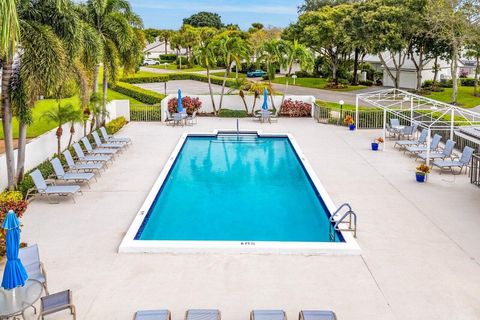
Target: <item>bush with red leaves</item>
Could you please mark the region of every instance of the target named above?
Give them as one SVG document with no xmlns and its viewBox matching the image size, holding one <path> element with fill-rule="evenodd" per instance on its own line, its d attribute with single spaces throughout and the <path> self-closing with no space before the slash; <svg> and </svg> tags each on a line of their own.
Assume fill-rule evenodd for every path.
<svg viewBox="0 0 480 320">
<path fill-rule="evenodd" d="M 188 96 L 184 96 L 186 97 L 182 97 L 182 104 L 183 108 L 187 110 L 187 114 L 192 116 L 193 112 L 197 111 L 201 108 L 202 104 L 202 103 L 198 97 L 192 98 Z M 170 114 L 176 113 L 177 111 L 178 103 L 178 99 L 177 98 L 173 98 L 168 101 L 168 110 Z"/>
<path fill-rule="evenodd" d="M 281 113 L 283 116 L 296 117 L 304 117 L 311 116 L 311 112 L 312 106 L 311 104 L 306 102 L 289 99 L 286 99 L 283 104 Z"/>
</svg>

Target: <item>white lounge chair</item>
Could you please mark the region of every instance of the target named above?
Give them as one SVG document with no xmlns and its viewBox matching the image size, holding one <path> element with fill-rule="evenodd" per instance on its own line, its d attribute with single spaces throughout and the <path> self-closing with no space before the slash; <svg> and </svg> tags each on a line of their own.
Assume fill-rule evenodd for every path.
<svg viewBox="0 0 480 320">
<path fill-rule="evenodd" d="M 121 143 L 126 143 L 127 145 L 132 143 L 131 139 L 126 137 L 117 137 L 108 134 L 105 127 L 101 127 L 100 129 L 101 135 L 102 133 L 103 138 L 106 142 Z"/>
<path fill-rule="evenodd" d="M 80 191 L 80 186 L 76 185 L 69 185 L 57 186 L 52 182 L 47 183 L 38 169 L 37 169 L 29 174 L 33 181 L 36 186 L 27 191 L 26 199 L 35 194 L 34 192 L 37 192 L 37 194 L 46 196 L 50 203 L 52 203 L 51 198 L 52 195 L 65 196 L 73 196 L 77 193 L 83 194 L 81 190 Z M 75 202 L 74 196 L 72 199 Z"/>
<path fill-rule="evenodd" d="M 428 156 L 430 160 L 440 159 L 444 160 L 451 157 L 455 143 L 457 143 L 455 141 L 448 139 L 444 147 L 442 152 L 430 152 Z M 417 153 L 418 158 L 425 160 L 427 159 L 427 152 Z"/>
<path fill-rule="evenodd" d="M 436 160 L 433 162 L 433 166 L 440 168 L 440 173 L 442 173 L 444 169 L 450 169 L 453 175 L 455 173 L 453 169 L 454 167 L 459 168 L 460 168 L 460 170 L 459 174 L 461 174 L 463 170 L 463 168 L 468 168 L 468 166 L 470 162 L 474 152 L 474 149 L 470 147 L 466 146 L 465 146 L 461 156 L 458 160 Z"/>
<path fill-rule="evenodd" d="M 220 320 L 221 318 L 221 314 L 219 310 L 217 309 L 189 309 L 188 311 L 187 309 L 185 316 L 185 320 Z"/>
<path fill-rule="evenodd" d="M 428 133 L 428 130 L 424 129 L 421 133 L 418 139 L 419 140 L 400 140 L 395 142 L 394 147 L 394 149 L 397 145 L 401 148 L 404 148 L 408 146 L 420 146 L 425 144 L 426 142 L 427 137 Z"/>
<path fill-rule="evenodd" d="M 145 310 L 137 311 L 134 316 L 133 320 L 171 320 L 171 315 L 170 311 L 165 309 L 160 309 L 162 310 Z"/>
<path fill-rule="evenodd" d="M 302 310 L 299 315 L 299 320 L 337 320 L 337 318 L 335 312 L 331 311 L 321 310 Z"/>
<path fill-rule="evenodd" d="M 41 282 L 44 288 L 47 295 L 49 294 L 47 286 L 47 277 L 43 263 L 40 260 L 38 245 L 34 244 L 35 245 L 30 245 L 19 249 L 18 257 L 21 261 L 27 273 L 29 279 L 33 279 Z"/>
<path fill-rule="evenodd" d="M 86 183 L 89 188 L 90 188 L 89 182 L 93 177 L 96 180 L 94 173 L 82 172 L 65 172 L 65 171 L 59 159 L 57 158 L 53 158 L 50 162 L 52 165 L 54 169 L 55 176 L 57 180 L 61 180 L 69 182 L 72 181 L 80 183 Z"/>
<path fill-rule="evenodd" d="M 105 167 L 104 166 L 105 163 L 100 162 L 92 163 L 87 162 L 85 163 L 80 162 L 82 161 L 75 162 L 69 150 L 65 150 L 63 153 L 65 159 L 70 171 L 94 172 L 99 174 L 100 176 L 100 170 Z"/>
<path fill-rule="evenodd" d="M 287 320 L 286 314 L 285 311 L 281 310 L 252 310 L 250 314 L 250 320 Z"/>
<path fill-rule="evenodd" d="M 102 142 L 100 138 L 100 137 L 96 131 L 92 132 L 92 136 L 93 136 L 96 147 L 99 148 L 115 149 L 122 150 L 127 145 L 124 143 L 120 143 L 106 142 Z"/>
<path fill-rule="evenodd" d="M 409 146 L 405 148 L 405 152 L 409 152 L 413 154 L 421 153 L 422 152 L 427 151 L 427 145 L 422 145 L 424 146 Z M 431 152 L 435 152 L 438 149 L 442 136 L 436 134 L 431 141 L 430 146 L 430 150 Z"/>
<path fill-rule="evenodd" d="M 94 149 L 87 138 L 85 137 L 84 136 L 81 140 L 85 147 L 85 150 L 86 148 L 88 154 L 95 155 L 109 155 L 113 156 L 118 153 L 117 152 L 118 150 L 117 149 L 97 148 Z"/>
<path fill-rule="evenodd" d="M 74 149 L 76 154 L 79 161 L 90 163 L 105 163 L 109 161 L 113 162 L 113 157 L 110 155 L 98 155 L 100 154 L 94 155 L 85 155 L 81 147 L 78 143 L 74 143 L 73 146 Z"/>
</svg>

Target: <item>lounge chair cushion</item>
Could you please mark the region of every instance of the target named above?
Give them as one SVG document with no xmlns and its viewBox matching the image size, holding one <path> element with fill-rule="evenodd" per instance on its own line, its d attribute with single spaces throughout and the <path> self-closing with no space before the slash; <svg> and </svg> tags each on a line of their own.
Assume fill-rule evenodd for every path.
<svg viewBox="0 0 480 320">
<path fill-rule="evenodd" d="M 335 313 L 332 311 L 311 310 L 307 311 L 306 309 L 305 311 L 301 311 L 300 318 L 302 320 L 335 320 L 337 319 Z"/>
<path fill-rule="evenodd" d="M 251 320 L 285 320 L 286 318 L 285 312 L 282 310 L 253 310 L 251 314 Z"/>
<path fill-rule="evenodd" d="M 73 194 L 79 191 L 80 190 L 80 186 L 74 185 L 70 186 L 64 185 L 66 186 L 47 186 L 47 187 L 44 191 L 45 193 L 50 194 Z"/>
<path fill-rule="evenodd" d="M 186 320 L 220 320 L 220 311 L 216 309 L 191 309 L 186 312 Z"/>
</svg>

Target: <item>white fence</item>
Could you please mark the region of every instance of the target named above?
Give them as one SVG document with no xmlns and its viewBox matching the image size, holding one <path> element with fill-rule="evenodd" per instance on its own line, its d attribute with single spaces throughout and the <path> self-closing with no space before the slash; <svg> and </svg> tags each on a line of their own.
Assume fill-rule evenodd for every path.
<svg viewBox="0 0 480 320">
<path fill-rule="evenodd" d="M 32 169 L 53 156 L 57 151 L 57 145 L 56 128 L 55 128 L 31 140 L 26 146 L 26 153 L 25 170 L 27 171 Z M 130 117 L 129 108 L 129 100 L 113 100 L 106 106 L 109 113 L 109 119 L 113 119 L 122 116 L 124 116 L 128 121 Z M 8 186 L 5 154 L 0 154 L 0 190 L 2 190 Z M 63 134 L 61 138 L 61 144 L 62 150 L 67 147 L 70 136 L 70 124 L 66 124 L 62 126 L 63 130 Z M 73 141 L 79 141 L 83 136 L 83 126 L 78 123 L 75 127 L 75 133 L 73 137 Z M 15 150 L 15 163 L 16 165 L 17 154 L 17 150 Z"/>
<path fill-rule="evenodd" d="M 223 109 L 238 110 L 245 110 L 245 106 L 242 98 L 238 95 L 225 95 L 223 99 Z M 213 107 L 210 95 L 191 95 L 184 92 L 183 97 L 188 96 L 193 98 L 198 97 L 202 103 L 202 108 L 198 111 L 201 113 L 213 113 Z M 287 95 L 284 99 L 290 99 L 309 103 L 313 106 L 315 102 L 315 96 L 304 96 Z M 161 105 L 161 117 L 162 121 L 165 121 L 166 113 L 168 109 L 168 101 L 178 96 L 171 94 L 162 100 Z M 251 110 L 254 102 L 254 96 L 248 94 L 245 98 L 248 109 Z M 260 110 L 263 103 L 263 94 L 257 100 L 255 106 L 255 110 Z M 277 108 L 280 106 L 282 100 L 282 96 L 274 96 L 274 103 Z M 218 110 L 220 100 L 220 95 L 214 95 L 215 104 Z M 272 108 L 270 96 L 268 99 L 268 108 Z M 311 113 L 313 115 L 313 109 Z"/>
</svg>

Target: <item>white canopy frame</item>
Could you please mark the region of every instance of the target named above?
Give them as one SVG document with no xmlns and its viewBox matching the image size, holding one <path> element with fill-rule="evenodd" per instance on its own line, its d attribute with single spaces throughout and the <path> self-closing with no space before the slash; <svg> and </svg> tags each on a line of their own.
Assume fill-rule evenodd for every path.
<svg viewBox="0 0 480 320">
<path fill-rule="evenodd" d="M 399 119 L 403 119 L 411 125 L 417 124 L 421 128 L 428 130 L 427 141 L 427 157 L 426 164 L 430 165 L 430 152 L 431 134 L 432 130 L 437 130 L 448 131 L 451 139 L 453 139 L 455 133 L 459 128 L 469 126 L 480 126 L 480 114 L 463 108 L 435 100 L 402 90 L 393 88 L 388 89 L 358 94 L 356 96 L 356 114 L 357 129 L 360 122 L 359 113 L 359 103 L 363 102 L 373 107 L 383 110 L 383 137 L 386 142 L 386 127 L 387 113 L 390 113 Z M 383 151 L 386 147 L 386 143 L 383 143 Z"/>
</svg>

